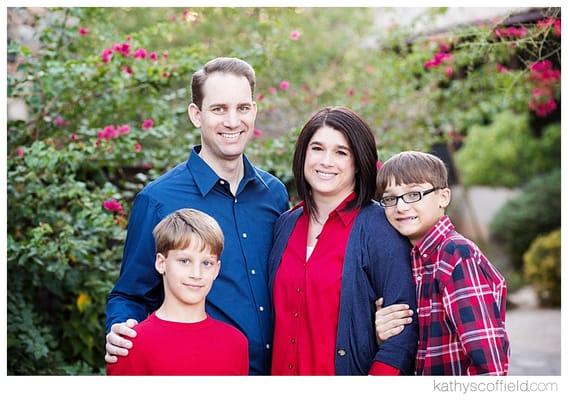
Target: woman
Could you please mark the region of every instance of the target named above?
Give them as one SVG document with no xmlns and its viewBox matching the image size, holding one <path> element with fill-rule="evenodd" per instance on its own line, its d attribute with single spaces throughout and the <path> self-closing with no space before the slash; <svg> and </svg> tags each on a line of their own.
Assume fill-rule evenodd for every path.
<svg viewBox="0 0 568 400">
<path fill-rule="evenodd" d="M 327 107 L 314 114 L 303 128 L 297 140 L 293 162 L 293 171 L 301 203 L 281 216 L 275 226 L 273 248 L 269 260 L 270 286 L 274 300 L 275 326 L 272 365 L 272 375 L 329 375 L 404 374 L 411 373 L 417 345 L 417 332 L 415 320 L 409 329 L 377 346 L 374 327 L 375 300 L 383 296 L 385 304 L 406 303 L 415 309 L 415 292 L 411 277 L 408 243 L 388 224 L 383 209 L 371 199 L 375 192 L 377 155 L 375 139 L 369 127 L 355 112 L 343 107 Z"/>
</svg>

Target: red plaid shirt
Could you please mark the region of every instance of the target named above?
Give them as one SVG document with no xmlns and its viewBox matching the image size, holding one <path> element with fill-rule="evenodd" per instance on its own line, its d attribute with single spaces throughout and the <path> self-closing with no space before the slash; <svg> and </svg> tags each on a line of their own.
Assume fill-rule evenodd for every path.
<svg viewBox="0 0 568 400">
<path fill-rule="evenodd" d="M 437 223 L 413 248 L 411 252 L 413 274 L 417 292 L 419 331 L 419 343 L 416 361 L 416 375 L 506 375 L 508 371 L 509 357 L 509 342 L 505 327 L 506 282 L 497 269 L 491 264 L 474 243 L 457 233 L 449 217 L 444 216 Z"/>
</svg>

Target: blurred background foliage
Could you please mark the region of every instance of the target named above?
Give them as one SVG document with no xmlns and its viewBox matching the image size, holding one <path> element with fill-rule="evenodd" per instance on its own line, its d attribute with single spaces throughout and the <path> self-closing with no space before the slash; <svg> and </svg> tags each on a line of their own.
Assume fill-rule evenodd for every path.
<svg viewBox="0 0 568 400">
<path fill-rule="evenodd" d="M 547 244 L 555 238 L 542 237 L 560 226 L 560 9 L 539 9 L 537 18 L 519 22 L 509 16 L 485 23 L 465 26 L 435 34 L 415 34 L 414 26 L 443 16 L 446 9 L 430 9 L 410 24 L 379 31 L 374 23 L 375 8 L 215 8 L 193 9 L 167 8 L 54 8 L 30 18 L 39 43 L 37 50 L 8 39 L 8 99 L 26 105 L 26 118 L 9 118 L 7 127 L 8 257 L 8 374 L 103 374 L 105 299 L 118 275 L 129 210 L 134 195 L 150 180 L 185 159 L 192 145 L 199 144 L 199 133 L 187 119 L 191 73 L 216 56 L 234 56 L 247 60 L 257 71 L 256 99 L 259 109 L 255 133 L 247 151 L 249 158 L 287 183 L 292 201 L 296 201 L 291 172 L 291 156 L 298 131 L 311 114 L 324 105 L 345 105 L 357 111 L 370 123 L 377 137 L 381 160 L 406 148 L 427 151 L 436 143 L 447 148 L 464 185 L 521 187 L 521 194 L 504 207 L 494 224 L 495 238 L 510 252 L 512 272 L 529 280 L 544 262 L 554 284 L 559 269 L 548 254 L 560 249 Z M 527 274 L 522 275 L 524 254 L 537 236 L 539 240 L 525 257 Z M 26 9 L 8 9 L 14 15 L 26 13 Z M 547 285 L 547 293 L 557 293 Z"/>
</svg>

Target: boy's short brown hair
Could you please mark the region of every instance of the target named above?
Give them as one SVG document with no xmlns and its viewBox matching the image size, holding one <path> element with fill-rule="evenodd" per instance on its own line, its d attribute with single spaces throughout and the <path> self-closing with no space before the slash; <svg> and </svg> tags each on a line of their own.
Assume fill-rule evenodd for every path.
<svg viewBox="0 0 568 400">
<path fill-rule="evenodd" d="M 194 209 L 184 208 L 173 212 L 157 224 L 152 233 L 156 244 L 156 252 L 162 254 L 167 258 L 168 251 L 184 249 L 190 246 L 193 240 L 197 239 L 201 245 L 201 250 L 208 249 L 219 258 L 223 249 L 224 237 L 221 228 L 215 219 L 203 212 Z"/>
<path fill-rule="evenodd" d="M 377 187 L 376 198 L 380 199 L 389 183 L 394 179 L 395 185 L 408 184 L 416 184 L 431 183 L 434 187 L 441 188 L 446 188 L 448 185 L 448 174 L 447 169 L 443 161 L 439 158 L 431 154 L 417 151 L 404 151 L 393 156 L 385 162 L 383 166 L 379 169 L 377 176 Z"/>
</svg>

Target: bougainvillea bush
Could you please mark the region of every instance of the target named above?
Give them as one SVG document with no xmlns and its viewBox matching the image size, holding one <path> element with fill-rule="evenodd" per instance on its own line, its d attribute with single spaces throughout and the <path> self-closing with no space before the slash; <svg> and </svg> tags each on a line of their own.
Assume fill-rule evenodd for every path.
<svg viewBox="0 0 568 400">
<path fill-rule="evenodd" d="M 506 18 L 437 35 L 414 35 L 412 28 L 392 26 L 386 31 L 378 31 L 373 24 L 375 13 L 390 11 L 364 8 L 216 8 L 194 9 L 148 8 L 55 8 L 36 18 L 39 51 L 8 40 L 8 57 L 14 68 L 7 77 L 8 98 L 26 103 L 28 119 L 7 122 L 8 258 L 8 373 L 13 374 L 98 374 L 104 371 L 104 313 L 106 297 L 118 275 L 130 206 L 135 194 L 149 181 L 186 158 L 191 146 L 199 143 L 199 133 L 190 125 L 186 112 L 189 101 L 191 73 L 215 56 L 233 56 L 245 59 L 256 68 L 258 82 L 255 96 L 259 109 L 255 132 L 247 153 L 258 165 L 283 179 L 294 198 L 290 164 L 296 133 L 311 114 L 324 105 L 343 105 L 353 108 L 369 122 L 377 136 L 381 159 L 401 149 L 427 150 L 432 143 L 465 141 L 471 126 L 489 124 L 497 113 L 505 111 L 528 115 L 541 125 L 558 122 L 559 104 L 560 38 L 558 9 L 541 10 L 541 19 L 509 27 Z M 440 10 L 422 17 L 427 21 L 444 13 Z"/>
</svg>

